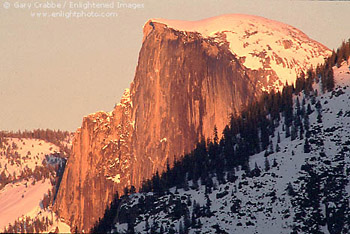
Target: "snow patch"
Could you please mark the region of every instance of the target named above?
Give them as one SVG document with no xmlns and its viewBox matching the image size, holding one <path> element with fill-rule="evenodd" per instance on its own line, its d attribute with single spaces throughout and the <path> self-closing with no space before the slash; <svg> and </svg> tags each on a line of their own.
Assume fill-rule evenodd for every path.
<svg viewBox="0 0 350 234">
<path fill-rule="evenodd" d="M 117 176 L 111 177 L 106 178 L 110 180 L 111 180 L 116 183 L 120 183 L 120 174 L 115 175 Z"/>
</svg>

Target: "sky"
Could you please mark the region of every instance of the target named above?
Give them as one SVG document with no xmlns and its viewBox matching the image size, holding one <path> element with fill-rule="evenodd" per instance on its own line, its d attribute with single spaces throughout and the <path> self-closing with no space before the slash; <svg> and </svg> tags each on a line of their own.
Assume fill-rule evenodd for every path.
<svg viewBox="0 0 350 234">
<path fill-rule="evenodd" d="M 111 111 L 115 104 L 119 102 L 125 88 L 129 88 L 133 79 L 142 42 L 142 27 L 151 18 L 160 18 L 184 20 L 198 20 L 223 14 L 235 13 L 257 15 L 289 24 L 299 29 L 312 38 L 332 49 L 338 47 L 344 39 L 350 39 L 350 2 L 342 1 L 248 0 L 172 0 L 119 1 L 107 0 L 52 0 L 48 1 L 38 0 L 0 0 L 0 130 L 29 130 L 37 128 L 47 128 L 74 131 L 81 125 L 83 117 L 98 110 Z"/>
</svg>

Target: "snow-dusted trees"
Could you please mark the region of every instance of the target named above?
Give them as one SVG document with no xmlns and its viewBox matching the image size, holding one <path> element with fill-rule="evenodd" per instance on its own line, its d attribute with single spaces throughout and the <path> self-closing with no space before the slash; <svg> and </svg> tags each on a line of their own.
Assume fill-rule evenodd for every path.
<svg viewBox="0 0 350 234">
<path fill-rule="evenodd" d="M 67 131 L 56 130 L 44 129 L 35 129 L 31 131 L 27 131 L 7 132 L 0 132 L 0 138 L 9 137 L 23 138 L 38 139 L 44 140 L 48 142 L 52 143 L 58 146 L 64 153 L 68 155 L 70 151 L 70 149 L 63 142 L 67 140 L 67 138 L 69 138 L 71 133 Z M 1 139 L 0 141 L 0 147 L 1 145 Z"/>
</svg>

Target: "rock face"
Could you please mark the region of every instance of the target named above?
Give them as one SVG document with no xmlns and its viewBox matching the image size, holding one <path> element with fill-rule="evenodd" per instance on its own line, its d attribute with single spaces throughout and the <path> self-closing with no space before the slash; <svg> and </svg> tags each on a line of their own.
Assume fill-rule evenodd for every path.
<svg viewBox="0 0 350 234">
<path fill-rule="evenodd" d="M 58 212 L 59 216 L 73 227 L 78 227 L 79 231 L 88 231 L 93 224 L 104 214 L 104 210 L 110 202 L 116 191 L 121 191 L 127 183 L 123 182 L 129 178 L 129 163 L 131 160 L 131 135 L 133 132 L 133 124 L 131 121 L 131 105 L 129 91 L 126 90 L 121 101 L 112 112 L 108 113 L 102 112 L 98 112 L 84 117 L 82 127 L 77 130 L 73 141 L 72 154 L 67 163 L 55 205 L 55 208 Z"/>
<path fill-rule="evenodd" d="M 237 56 L 230 48 L 233 42 L 215 37 L 208 37 L 199 32 L 184 31 L 157 20 L 149 20 L 144 27 L 144 38 L 134 80 L 130 88 L 126 90 L 121 101 L 111 113 L 99 112 L 85 117 L 81 128 L 77 130 L 73 144 L 73 152 L 68 161 L 56 201 L 55 208 L 61 218 L 80 231 L 88 231 L 103 213 L 116 191 L 121 194 L 124 187 L 132 185 L 139 187 L 143 180 L 164 169 L 168 160 L 171 164 L 176 156 L 180 156 L 194 148 L 196 142 L 202 138 L 212 137 L 215 125 L 220 135 L 231 114 L 238 113 L 244 105 L 256 99 L 262 92 L 263 88 L 260 76 L 268 74 L 278 74 L 270 68 L 251 69 L 244 66 L 244 58 Z M 314 41 L 314 47 L 320 50 L 318 56 L 329 51 Z M 286 42 L 287 47 L 294 45 Z"/>
<path fill-rule="evenodd" d="M 201 137 L 211 137 L 215 124 L 220 132 L 228 122 L 229 115 L 238 111 L 244 104 L 255 99 L 259 94 L 247 76 L 245 70 L 234 56 L 227 50 L 227 46 L 219 44 L 209 39 L 202 38 L 199 33 L 184 33 L 167 28 L 162 24 L 149 22 L 145 27 L 145 36 L 147 31 L 151 30 L 143 44 L 132 90 L 132 98 L 134 105 L 132 117 L 135 121 L 135 128 L 133 140 L 133 153 L 137 161 L 134 167 L 132 183 L 138 186 L 144 176 L 148 176 L 165 166 L 167 159 L 173 160 L 173 156 L 189 152 Z"/>
</svg>

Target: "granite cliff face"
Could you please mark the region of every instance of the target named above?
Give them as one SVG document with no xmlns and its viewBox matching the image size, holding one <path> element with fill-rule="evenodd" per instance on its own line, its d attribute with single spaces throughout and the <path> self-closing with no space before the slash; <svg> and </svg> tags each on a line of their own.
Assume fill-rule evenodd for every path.
<svg viewBox="0 0 350 234">
<path fill-rule="evenodd" d="M 66 167 L 56 201 L 55 208 L 61 218 L 73 227 L 78 227 L 79 231 L 88 231 L 91 226 L 103 215 L 105 209 L 112 199 L 116 191 L 121 191 L 127 183 L 123 182 L 129 180 L 129 170 L 131 158 L 131 135 L 133 132 L 133 122 L 131 122 L 131 106 L 129 91 L 126 90 L 121 101 L 112 112 L 98 112 L 84 117 L 82 127 L 77 130 L 73 142 L 72 153 L 67 163 Z"/>
<path fill-rule="evenodd" d="M 278 74 L 270 69 L 251 69 L 244 66 L 244 59 L 236 55 L 230 48 L 232 41 L 220 40 L 216 37 L 205 37 L 203 33 L 179 30 L 157 20 L 149 20 L 144 27 L 144 38 L 134 80 L 130 88 L 126 90 L 122 99 L 111 113 L 99 112 L 85 117 L 81 128 L 77 130 L 73 144 L 73 152 L 68 161 L 56 202 L 55 208 L 61 218 L 80 231 L 88 231 L 103 213 L 116 191 L 122 194 L 123 187 L 133 185 L 138 188 L 143 181 L 157 171 L 162 171 L 165 167 L 168 159 L 171 164 L 175 157 L 191 151 L 194 147 L 196 142 L 202 138 L 212 137 L 215 125 L 220 135 L 231 113 L 238 113 L 244 105 L 254 100 L 261 94 L 263 89 L 261 79 L 264 74 Z M 315 41 L 315 48 L 322 48 Z M 322 53 L 328 53 L 327 48 Z"/>
<path fill-rule="evenodd" d="M 144 29 L 146 38 L 141 49 L 132 92 L 132 98 L 134 105 L 132 117 L 135 122 L 135 130 L 133 136 L 133 154 L 137 162 L 133 168 L 132 183 L 138 186 L 144 177 L 148 177 L 165 166 L 168 159 L 172 162 L 174 155 L 178 156 L 191 150 L 197 141 L 204 137 L 211 137 L 215 124 L 220 133 L 228 121 L 230 114 L 238 112 L 244 104 L 255 99 L 260 93 L 250 81 L 244 69 L 234 55 L 228 51 L 226 45 L 220 45 L 212 40 L 203 38 L 197 33 L 186 33 L 167 28 L 162 24 L 149 22 Z"/>
</svg>

